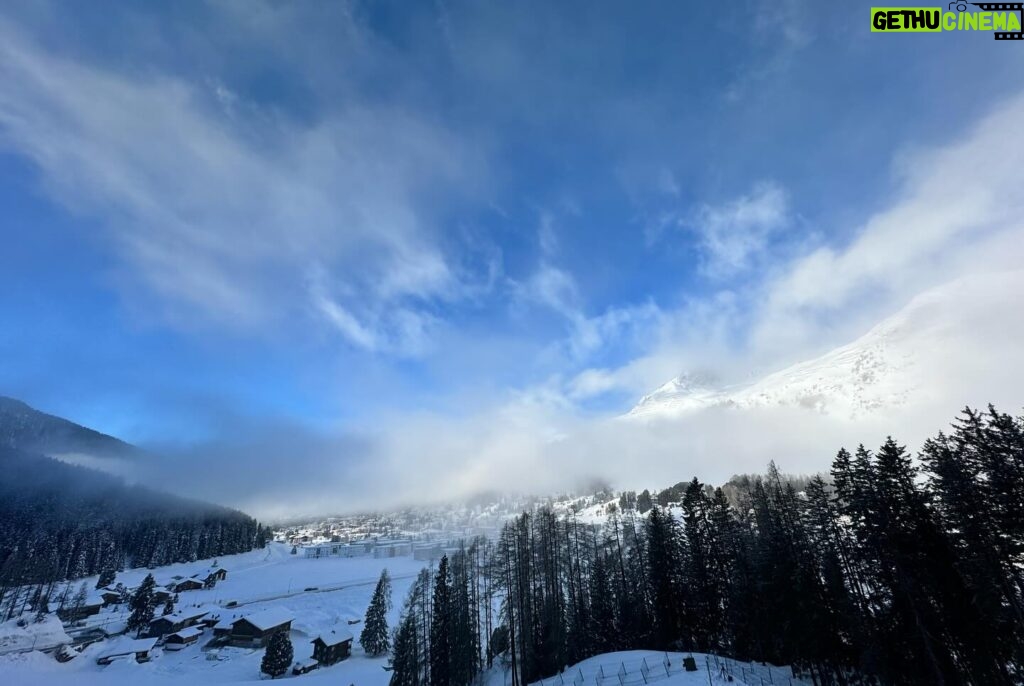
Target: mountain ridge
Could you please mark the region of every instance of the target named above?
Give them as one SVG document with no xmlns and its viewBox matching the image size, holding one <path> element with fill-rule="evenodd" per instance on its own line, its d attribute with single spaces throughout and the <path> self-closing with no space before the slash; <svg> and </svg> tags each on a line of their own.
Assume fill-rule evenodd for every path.
<svg viewBox="0 0 1024 686">
<path fill-rule="evenodd" d="M 941 392 L 957 392 L 956 384 L 972 384 L 972 377 L 994 371 L 981 363 L 987 349 L 1005 346 L 1007 351 L 1024 344 L 1024 324 L 1013 318 L 1015 294 L 1024 287 L 1024 270 L 965 277 L 928 290 L 911 299 L 902 309 L 878 322 L 860 337 L 816 357 L 792 364 L 745 384 L 718 387 L 696 382 L 692 376 L 683 373 L 642 398 L 625 416 L 635 418 L 681 415 L 714 407 L 746 408 L 782 405 L 855 418 L 890 408 L 935 398 Z M 955 353 L 937 357 L 939 339 Z"/>
<path fill-rule="evenodd" d="M 0 395 L 0 445 L 49 456 L 82 455 L 102 459 L 134 460 L 146 454 L 141 449 L 120 439 L 37 409 L 18 399 Z"/>
</svg>

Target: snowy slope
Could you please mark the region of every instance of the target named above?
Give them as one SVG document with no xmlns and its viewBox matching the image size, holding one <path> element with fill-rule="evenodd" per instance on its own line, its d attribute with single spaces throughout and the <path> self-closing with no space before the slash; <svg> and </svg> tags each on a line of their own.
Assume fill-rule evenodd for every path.
<svg viewBox="0 0 1024 686">
<path fill-rule="evenodd" d="M 601 686 L 646 686 L 650 684 L 669 686 L 704 686 L 730 683 L 748 686 L 759 686 L 763 684 L 779 684 L 783 686 L 803 686 L 807 682 L 793 677 L 790 668 L 742 662 L 700 653 L 665 652 L 645 650 L 633 650 L 607 653 L 591 657 L 565 669 L 563 673 L 537 682 L 530 686 L 571 686 L 575 684 Z M 698 669 L 693 672 L 686 671 L 682 665 L 685 657 L 693 657 Z M 487 686 L 508 686 L 508 678 L 496 679 L 492 677 L 487 682 Z"/>
<path fill-rule="evenodd" d="M 381 570 L 387 567 L 393 582 L 393 606 L 387 617 L 390 626 L 396 626 L 402 603 L 415 576 L 425 564 L 409 557 L 380 559 L 370 557 L 309 559 L 289 553 L 290 546 L 273 543 L 267 549 L 220 557 L 217 563 L 229 573 L 214 589 L 181 592 L 177 608 L 186 609 L 198 606 L 218 612 L 222 619 L 268 612 L 289 614 L 295 618 L 290 636 L 297 660 L 311 656 L 311 641 L 320 634 L 333 630 L 350 631 L 358 637 L 362 624 L 348 625 L 350 619 L 363 617 Z M 114 637 L 87 647 L 77 658 L 62 664 L 38 651 L 14 652 L 14 648 L 31 648 L 32 637 L 14 623 L 0 624 L 0 636 L 10 650 L 0 652 L 0 683 L 24 686 L 138 686 L 148 684 L 220 684 L 261 682 L 260 666 L 263 650 L 224 647 L 214 653 L 215 660 L 202 648 L 208 638 L 177 652 L 155 649 L 152 661 L 141 665 L 128 661 L 100 667 L 95 658 L 129 637 Z M 302 681 L 365 686 L 386 686 L 389 678 L 384 657 L 368 658 L 356 641 L 351 658 L 303 677 Z M 161 567 L 154 570 L 136 569 L 118 573 L 118 581 L 132 587 L 151 571 L 161 583 L 177 575 L 185 577 L 212 566 L 212 559 Z M 86 623 L 113 631 L 123 630 L 127 607 L 108 607 Z M 36 647 L 68 642 L 55 619 L 41 625 L 29 625 L 28 630 L 40 633 Z M 84 580 L 91 588 L 96 576 Z"/>
<path fill-rule="evenodd" d="M 645 397 L 628 413 L 632 417 L 675 416 L 712 407 L 746 408 L 772 406 L 791 406 L 839 416 L 856 417 L 893 407 L 950 397 L 956 407 L 967 401 L 982 402 L 999 398 L 978 395 L 1011 385 L 1005 374 L 1019 374 L 1019 351 L 1024 344 L 1024 308 L 1019 301 L 1024 290 L 1024 271 L 965 278 L 925 292 L 856 340 L 816 358 L 790 366 L 746 385 L 717 388 L 685 375 L 672 380 Z"/>
</svg>

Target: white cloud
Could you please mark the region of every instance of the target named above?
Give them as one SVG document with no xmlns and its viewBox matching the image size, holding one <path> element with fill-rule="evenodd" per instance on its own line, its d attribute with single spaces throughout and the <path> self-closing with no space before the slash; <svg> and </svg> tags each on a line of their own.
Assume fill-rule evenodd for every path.
<svg viewBox="0 0 1024 686">
<path fill-rule="evenodd" d="M 954 142 L 926 151 L 898 158 L 896 199 L 889 208 L 869 218 L 847 245 L 822 246 L 792 263 L 765 284 L 751 345 L 772 357 L 788 349 L 806 349 L 808 341 L 826 341 L 859 332 L 924 290 L 966 274 L 1001 271 L 1024 263 L 1024 198 L 1019 189 L 1019 171 L 1024 161 L 1024 142 L 1014 132 L 1024 115 L 1024 96 L 1008 100 Z"/>
<path fill-rule="evenodd" d="M 567 272 L 547 262 L 542 262 L 534 272 L 524 281 L 510 281 L 512 292 L 516 300 L 523 304 L 535 304 L 548 308 L 570 319 L 576 318 L 579 304 L 579 295 L 575 279 Z"/>
<path fill-rule="evenodd" d="M 476 286 L 442 249 L 430 220 L 446 193 L 470 193 L 483 169 L 477 154 L 450 132 L 398 110 L 354 99 L 327 109 L 320 119 L 301 123 L 245 102 L 217 81 L 195 84 L 170 74 L 144 74 L 68 59 L 40 49 L 10 24 L 0 22 L 0 142 L 35 162 L 52 197 L 76 211 L 96 218 L 123 262 L 126 298 L 146 302 L 142 311 L 158 313 L 186 327 L 210 322 L 237 327 L 264 327 L 289 313 L 304 298 L 356 346 L 389 349 L 375 343 L 375 320 L 409 338 L 422 337 L 432 316 L 431 303 L 458 300 Z M 326 271 L 330 285 L 309 294 L 305 276 L 313 267 Z M 430 206 L 420 201 L 430 191 Z"/>
<path fill-rule="evenodd" d="M 720 205 L 704 205 L 697 209 L 692 218 L 682 223 L 697 234 L 704 259 L 703 266 L 704 272 L 716 279 L 734 275 L 751 267 L 753 262 L 764 253 L 772 236 L 787 226 L 791 221 L 787 194 L 777 183 L 763 182 L 755 185 L 751 192 Z"/>
<path fill-rule="evenodd" d="M 544 257 L 548 258 L 552 257 L 557 253 L 559 246 L 559 242 L 555 226 L 555 219 L 552 213 L 548 211 L 541 211 L 540 224 L 538 231 L 538 240 L 541 253 Z"/>
</svg>

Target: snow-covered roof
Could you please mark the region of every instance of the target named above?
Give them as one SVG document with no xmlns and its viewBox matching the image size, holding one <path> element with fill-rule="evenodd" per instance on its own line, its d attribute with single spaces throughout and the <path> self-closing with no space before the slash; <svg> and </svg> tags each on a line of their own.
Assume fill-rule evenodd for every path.
<svg viewBox="0 0 1024 686">
<path fill-rule="evenodd" d="M 320 662 L 317 660 L 312 658 L 308 658 L 295 661 L 294 666 L 303 669 L 310 667 L 317 666 Z"/>
<path fill-rule="evenodd" d="M 168 639 L 171 636 L 176 636 L 184 640 L 197 636 L 202 635 L 203 629 L 200 627 L 193 626 L 181 630 L 168 635 Z"/>
<path fill-rule="evenodd" d="M 218 618 L 229 612 L 216 604 L 206 603 L 205 604 L 197 605 L 192 608 L 186 608 L 178 611 L 181 612 L 190 611 L 200 612 L 207 616 L 207 619 Z"/>
<path fill-rule="evenodd" d="M 208 610 L 200 608 L 186 608 L 164 616 L 155 618 L 154 622 L 162 619 L 167 620 L 173 623 L 178 623 L 201 617 L 208 614 Z"/>
<path fill-rule="evenodd" d="M 352 641 L 354 638 L 353 634 L 348 630 L 342 627 L 339 627 L 327 633 L 322 633 L 313 640 L 319 639 L 327 645 L 332 646 L 347 641 Z"/>
<path fill-rule="evenodd" d="M 220 567 L 210 567 L 198 571 L 190 576 L 191 579 L 197 579 L 204 580 L 215 573 L 222 572 L 226 573 L 227 572 L 226 568 Z"/>
<path fill-rule="evenodd" d="M 97 656 L 99 658 L 110 657 L 151 651 L 157 642 L 157 638 L 146 638 L 144 639 L 137 639 L 120 642 Z"/>
<path fill-rule="evenodd" d="M 241 618 L 240 614 L 236 612 L 234 613 L 229 613 L 225 611 L 221 614 L 221 619 L 214 625 L 213 629 L 229 629 L 233 626 L 234 622 Z"/>
<path fill-rule="evenodd" d="M 272 608 L 236 619 L 233 624 L 243 620 L 247 621 L 258 629 L 262 631 L 269 629 L 294 620 L 294 616 L 287 610 L 283 608 Z"/>
</svg>

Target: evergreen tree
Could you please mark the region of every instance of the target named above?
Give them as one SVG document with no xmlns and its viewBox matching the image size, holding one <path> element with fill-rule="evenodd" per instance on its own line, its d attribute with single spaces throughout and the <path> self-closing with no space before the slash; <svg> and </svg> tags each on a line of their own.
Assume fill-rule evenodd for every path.
<svg viewBox="0 0 1024 686">
<path fill-rule="evenodd" d="M 292 663 L 294 656 L 293 646 L 287 632 L 279 631 L 272 635 L 270 639 L 261 662 L 261 672 L 275 678 L 286 673 Z"/>
<path fill-rule="evenodd" d="M 364 624 L 360 637 L 360 643 L 366 653 L 371 656 L 377 656 L 387 652 L 390 648 L 390 640 L 387 622 L 387 614 L 390 610 L 392 605 L 391 596 L 391 584 L 388 572 L 385 568 L 381 573 L 366 613 Z"/>
<path fill-rule="evenodd" d="M 597 654 L 616 650 L 618 636 L 615 613 L 615 596 L 609 573 L 611 563 L 607 556 L 600 552 L 595 552 L 590 578 L 589 590 L 591 603 L 590 612 L 591 627 L 589 633 L 588 654 Z"/>
<path fill-rule="evenodd" d="M 654 625 L 654 646 L 661 651 L 679 646 L 682 641 L 682 632 L 684 625 L 684 601 L 681 584 L 682 555 L 678 525 L 670 512 L 655 506 L 651 511 L 647 521 L 648 565 L 649 586 L 651 590 Z"/>
<path fill-rule="evenodd" d="M 430 686 L 448 686 L 451 682 L 451 637 L 452 629 L 451 622 L 452 616 L 451 583 L 449 576 L 449 561 L 446 555 L 441 558 L 435 578 L 431 614 L 429 654 Z"/>
<path fill-rule="evenodd" d="M 98 589 L 104 588 L 113 584 L 116 579 L 116 570 L 112 561 L 101 570 L 95 588 Z"/>
<path fill-rule="evenodd" d="M 128 605 L 131 612 L 127 622 L 128 631 L 135 631 L 139 634 L 146 628 L 154 616 L 155 602 L 153 596 L 156 584 L 152 574 L 147 574 L 144 580 L 132 595 Z"/>
<path fill-rule="evenodd" d="M 391 664 L 392 670 L 390 682 L 390 686 L 419 686 L 424 683 L 421 678 L 419 650 L 419 640 L 417 634 L 417 621 L 414 613 L 404 613 L 400 621 L 398 628 L 395 633 L 393 644 L 393 654 Z"/>
<path fill-rule="evenodd" d="M 470 686 L 480 668 L 480 641 L 477 628 L 476 611 L 473 605 L 473 583 L 470 575 L 476 571 L 471 566 L 471 559 L 464 548 L 456 552 L 450 564 L 451 592 L 450 621 L 450 683 L 456 686 Z M 564 629 L 564 621 L 559 624 L 559 629 Z"/>
<path fill-rule="evenodd" d="M 641 514 L 645 514 L 650 511 L 653 506 L 653 500 L 649 490 L 645 488 L 637 497 L 637 501 L 636 503 L 637 509 Z"/>
</svg>

